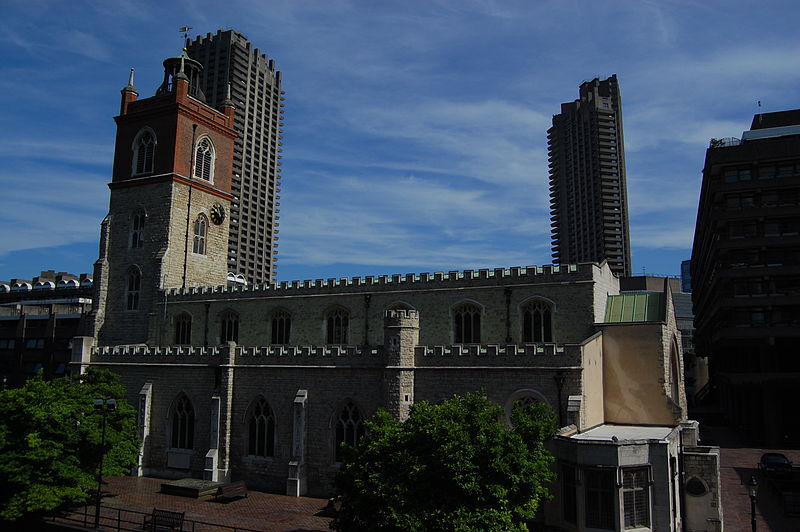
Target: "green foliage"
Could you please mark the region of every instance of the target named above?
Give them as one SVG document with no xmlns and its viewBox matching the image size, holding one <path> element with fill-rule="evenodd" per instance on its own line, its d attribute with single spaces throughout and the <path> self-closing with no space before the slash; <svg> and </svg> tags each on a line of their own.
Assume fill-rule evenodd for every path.
<svg viewBox="0 0 800 532">
<path fill-rule="evenodd" d="M 342 508 L 330 527 L 343 532 L 396 531 L 527 531 L 525 522 L 534 516 L 540 504 L 549 498 L 548 484 L 554 479 L 550 467 L 552 457 L 542 443 L 554 435 L 557 429 L 554 413 L 545 405 L 539 404 L 515 410 L 512 417 L 513 429 L 503 424 L 503 410 L 478 393 L 455 397 L 436 406 L 423 402 L 412 406 L 410 418 L 402 423 L 383 410 L 367 423 L 368 432 L 355 449 L 347 448 L 347 458 L 336 480 Z"/>
<path fill-rule="evenodd" d="M 45 381 L 39 376 L 29 381 L 21 388 L 0 391 L 0 519 L 13 520 L 27 514 L 51 511 L 69 503 L 86 501 L 90 490 L 97 488 L 97 472 L 101 456 L 102 416 L 94 410 L 93 400 L 113 398 L 117 400 L 117 409 L 107 414 L 105 457 L 103 467 L 103 475 L 125 475 L 135 465 L 138 446 L 135 409 L 124 400 L 125 391 L 117 376 L 107 371 L 91 368 L 75 383 L 66 378 Z"/>
</svg>

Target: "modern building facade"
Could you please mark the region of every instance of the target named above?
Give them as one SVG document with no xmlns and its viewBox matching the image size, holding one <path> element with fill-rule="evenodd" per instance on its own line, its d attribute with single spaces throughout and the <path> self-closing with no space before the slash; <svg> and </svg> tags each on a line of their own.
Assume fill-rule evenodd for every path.
<svg viewBox="0 0 800 532">
<path fill-rule="evenodd" d="M 551 223 L 553 258 L 555 263 L 598 262 L 607 260 L 612 271 L 620 276 L 631 276 L 631 260 L 621 97 L 616 75 L 603 80 L 597 78 L 580 84 L 579 99 L 561 105 L 561 113 L 553 117 L 552 126 L 548 131 Z"/>
<path fill-rule="evenodd" d="M 22 279 L 12 279 L 8 282 L 0 282 L 0 387 L 20 387 L 26 380 L 40 373 L 47 379 L 67 375 L 71 357 L 73 337 L 85 335 L 91 331 L 92 315 L 92 277 L 87 274 L 76 275 L 48 270 L 30 280 Z"/>
<path fill-rule="evenodd" d="M 234 128 L 238 134 L 234 146 L 230 232 L 227 258 L 229 270 L 239 282 L 262 284 L 274 281 L 276 270 L 280 188 L 284 91 L 281 87 L 281 72 L 276 70 L 275 62 L 252 46 L 245 36 L 233 30 L 221 31 L 186 41 L 188 55 L 202 64 L 199 83 L 210 107 L 219 108 L 229 96 L 235 105 Z"/>
<path fill-rule="evenodd" d="M 717 388 L 722 409 L 731 422 L 748 430 L 754 440 L 783 444 L 800 442 L 800 411 L 786 406 L 794 404 L 800 379 L 800 358 L 797 354 L 800 343 L 800 110 L 755 115 L 750 130 L 743 133 L 742 139 L 712 139 L 706 155 L 691 263 L 696 332 L 695 341 L 698 352 L 709 355 L 711 376 Z"/>
</svg>

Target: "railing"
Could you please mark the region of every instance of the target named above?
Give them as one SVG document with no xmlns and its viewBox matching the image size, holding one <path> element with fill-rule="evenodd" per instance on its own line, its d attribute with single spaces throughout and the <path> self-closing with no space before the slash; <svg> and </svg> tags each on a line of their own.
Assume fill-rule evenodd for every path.
<svg viewBox="0 0 800 532">
<path fill-rule="evenodd" d="M 709 148 L 715 148 L 733 146 L 737 146 L 741 144 L 741 140 L 737 138 L 733 137 L 727 137 L 725 138 L 711 138 L 709 142 Z"/>
<path fill-rule="evenodd" d="M 142 531 L 144 518 L 152 513 L 111 507 L 102 505 L 99 523 L 97 530 L 132 531 Z M 89 529 L 95 529 L 95 505 L 87 505 L 80 508 L 65 511 L 48 519 L 54 523 L 74 527 Z M 182 530 L 186 532 L 266 532 L 267 529 L 256 529 L 212 523 L 188 519 L 184 519 Z"/>
</svg>

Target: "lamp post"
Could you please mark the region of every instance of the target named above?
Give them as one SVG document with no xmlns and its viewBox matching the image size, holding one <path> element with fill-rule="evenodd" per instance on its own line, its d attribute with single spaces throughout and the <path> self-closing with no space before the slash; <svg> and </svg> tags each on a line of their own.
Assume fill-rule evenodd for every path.
<svg viewBox="0 0 800 532">
<path fill-rule="evenodd" d="M 751 475 L 751 477 L 747 484 L 748 492 L 750 498 L 751 506 L 751 524 L 752 532 L 756 532 L 757 528 L 756 519 L 756 514 L 755 503 L 757 495 L 758 489 L 758 484 L 756 479 L 754 475 Z"/>
<path fill-rule="evenodd" d="M 101 444 L 101 450 L 99 466 L 97 476 L 98 486 L 96 496 L 95 521 L 95 528 L 99 527 L 101 501 L 102 479 L 103 465 L 105 450 L 106 423 L 108 412 L 116 410 L 116 401 L 113 399 L 96 399 L 93 403 L 95 411 L 102 415 Z"/>
</svg>

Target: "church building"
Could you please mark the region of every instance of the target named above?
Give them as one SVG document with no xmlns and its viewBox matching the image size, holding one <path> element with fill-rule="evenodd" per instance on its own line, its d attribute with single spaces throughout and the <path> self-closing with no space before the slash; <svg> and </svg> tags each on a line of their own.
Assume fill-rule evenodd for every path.
<svg viewBox="0 0 800 532">
<path fill-rule="evenodd" d="M 228 283 L 227 248 L 230 225 L 232 156 L 235 136 L 233 103 L 228 99 L 216 110 L 198 98 L 201 65 L 184 54 L 164 61 L 164 81 L 154 96 L 140 100 L 132 78 L 122 91 L 109 212 L 101 227 L 100 255 L 94 267 L 93 333 L 73 340 L 72 363 L 78 371 L 96 365 L 118 373 L 138 411 L 142 441 L 137 474 L 167 478 L 200 478 L 217 482 L 244 480 L 250 488 L 296 495 L 331 496 L 340 462 L 340 443 L 355 445 L 364 433 L 364 422 L 381 407 L 403 420 L 415 401 L 439 402 L 455 395 L 481 390 L 508 414 L 515 405 L 543 401 L 557 413 L 561 431 L 550 444 L 559 478 L 542 516 L 548 525 L 567 531 L 600 530 L 721 530 L 718 448 L 700 447 L 698 424 L 687 419 L 680 338 L 668 285 L 659 291 L 620 294 L 619 281 L 607 263 L 583 263 L 254 284 Z"/>
</svg>

